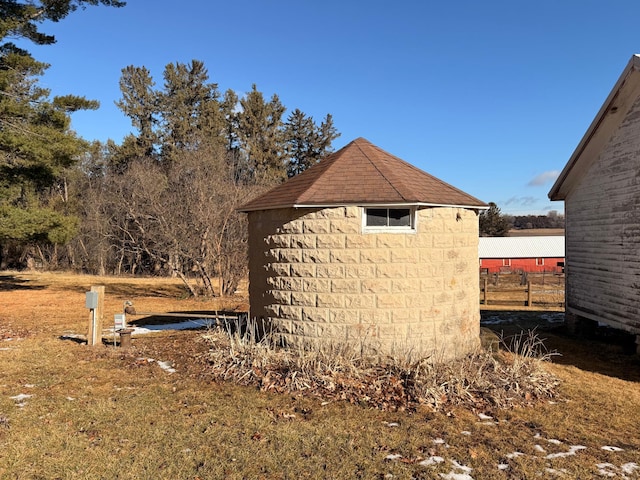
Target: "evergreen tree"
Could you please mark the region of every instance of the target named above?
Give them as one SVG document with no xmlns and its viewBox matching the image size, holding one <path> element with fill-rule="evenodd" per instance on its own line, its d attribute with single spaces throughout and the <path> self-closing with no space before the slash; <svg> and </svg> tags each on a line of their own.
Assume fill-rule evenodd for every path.
<svg viewBox="0 0 640 480">
<path fill-rule="evenodd" d="M 37 61 L 25 50 L 6 40 L 10 38 L 22 38 L 39 45 L 55 44 L 55 37 L 41 32 L 38 28 L 43 21 L 59 21 L 75 10 L 91 5 L 123 6 L 124 2 L 112 0 L 48 0 L 34 1 L 0 0 L 0 243 L 11 241 L 20 243 L 46 241 L 59 243 L 67 241 L 74 232 L 77 220 L 66 212 L 58 210 L 49 202 L 51 190 L 64 170 L 72 165 L 87 145 L 71 131 L 69 114 L 77 110 L 98 108 L 98 103 L 78 96 L 68 95 L 50 98 L 50 91 L 38 85 L 38 77 L 44 73 L 48 65 Z"/>
<path fill-rule="evenodd" d="M 84 8 L 88 5 L 102 5 L 118 7 L 124 6 L 127 2 L 116 0 L 30 0 L 21 2 L 14 0 L 0 0 L 0 39 L 11 38 L 24 38 L 38 45 L 49 45 L 55 43 L 55 37 L 38 31 L 38 25 L 46 21 L 58 22 L 79 8 Z"/>
<path fill-rule="evenodd" d="M 164 91 L 159 95 L 162 120 L 162 156 L 164 161 L 174 161 L 181 151 L 194 151 L 204 144 L 218 146 L 223 143 L 223 135 L 224 129 L 217 84 L 207 83 L 209 76 L 203 62 L 194 59 L 190 64 L 167 64 L 164 73 Z"/>
<path fill-rule="evenodd" d="M 280 103 L 278 96 L 274 94 L 269 102 L 265 101 L 262 92 L 259 92 L 254 84 L 251 91 L 247 93 L 245 97 L 240 100 L 241 110 L 238 114 L 238 126 L 240 146 L 246 155 L 247 169 L 255 181 L 280 181 L 287 177 L 284 161 L 284 146 L 282 130 L 282 117 L 286 108 Z"/>
<path fill-rule="evenodd" d="M 489 202 L 489 208 L 481 213 L 479 217 L 479 230 L 481 236 L 492 237 L 507 236 L 510 228 L 510 224 L 502 214 L 499 207 L 494 202 Z"/>
<path fill-rule="evenodd" d="M 127 149 L 127 156 L 132 158 L 141 157 L 155 158 L 158 148 L 158 137 L 157 128 L 159 121 L 159 101 L 158 94 L 153 88 L 155 84 L 148 69 L 141 67 L 128 66 L 122 70 L 122 75 L 120 79 L 120 89 L 122 93 L 122 98 L 116 104 L 131 121 L 133 126 L 138 130 L 138 136 L 125 139 L 125 145 Z"/>
<path fill-rule="evenodd" d="M 290 114 L 284 127 L 285 148 L 288 159 L 287 166 L 287 176 L 291 177 L 305 170 L 319 161 L 332 151 L 331 145 L 333 140 L 339 136 L 333 124 L 332 118 L 329 113 L 319 127 L 315 124 L 312 117 L 308 117 L 297 108 Z"/>
</svg>

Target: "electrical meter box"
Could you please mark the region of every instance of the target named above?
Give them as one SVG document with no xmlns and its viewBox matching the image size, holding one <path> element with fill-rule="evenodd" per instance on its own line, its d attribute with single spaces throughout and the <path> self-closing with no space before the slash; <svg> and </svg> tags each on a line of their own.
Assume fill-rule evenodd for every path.
<svg viewBox="0 0 640 480">
<path fill-rule="evenodd" d="M 97 309 L 98 307 L 98 292 L 90 291 L 86 293 L 86 298 L 85 307 L 89 309 Z"/>
</svg>

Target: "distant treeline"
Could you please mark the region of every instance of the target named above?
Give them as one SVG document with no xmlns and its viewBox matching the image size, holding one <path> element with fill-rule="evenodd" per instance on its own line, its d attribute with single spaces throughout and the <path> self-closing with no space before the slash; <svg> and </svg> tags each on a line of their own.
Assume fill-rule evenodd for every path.
<svg viewBox="0 0 640 480">
<path fill-rule="evenodd" d="M 546 215 L 528 215 L 520 216 L 504 215 L 505 220 L 515 229 L 529 229 L 552 228 L 565 228 L 565 216 L 555 211 L 551 211 Z"/>
</svg>

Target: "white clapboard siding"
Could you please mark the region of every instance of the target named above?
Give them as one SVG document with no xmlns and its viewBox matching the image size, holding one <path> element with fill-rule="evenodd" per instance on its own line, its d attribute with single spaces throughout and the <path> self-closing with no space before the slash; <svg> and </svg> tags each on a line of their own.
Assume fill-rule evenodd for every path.
<svg viewBox="0 0 640 480">
<path fill-rule="evenodd" d="M 640 102 L 636 101 L 627 115 L 596 160 L 585 172 L 581 172 L 581 179 L 565 200 L 566 238 L 567 308 L 574 313 L 598 320 L 634 333 L 640 333 Z"/>
</svg>

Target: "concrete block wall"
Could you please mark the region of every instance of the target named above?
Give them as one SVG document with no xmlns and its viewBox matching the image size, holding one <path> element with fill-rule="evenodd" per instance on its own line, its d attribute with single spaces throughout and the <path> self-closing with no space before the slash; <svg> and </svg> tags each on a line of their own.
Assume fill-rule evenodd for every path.
<svg viewBox="0 0 640 480">
<path fill-rule="evenodd" d="M 462 356 L 479 346 L 479 292 L 477 279 L 478 259 L 478 220 L 475 211 L 461 208 L 423 208 L 417 211 L 416 231 L 411 233 L 362 233 L 362 207 L 340 207 L 323 209 L 283 209 L 249 212 L 249 286 L 251 317 L 264 319 L 278 329 L 288 344 L 307 345 L 317 342 L 346 342 L 383 354 L 430 355 L 436 362 Z"/>
</svg>

